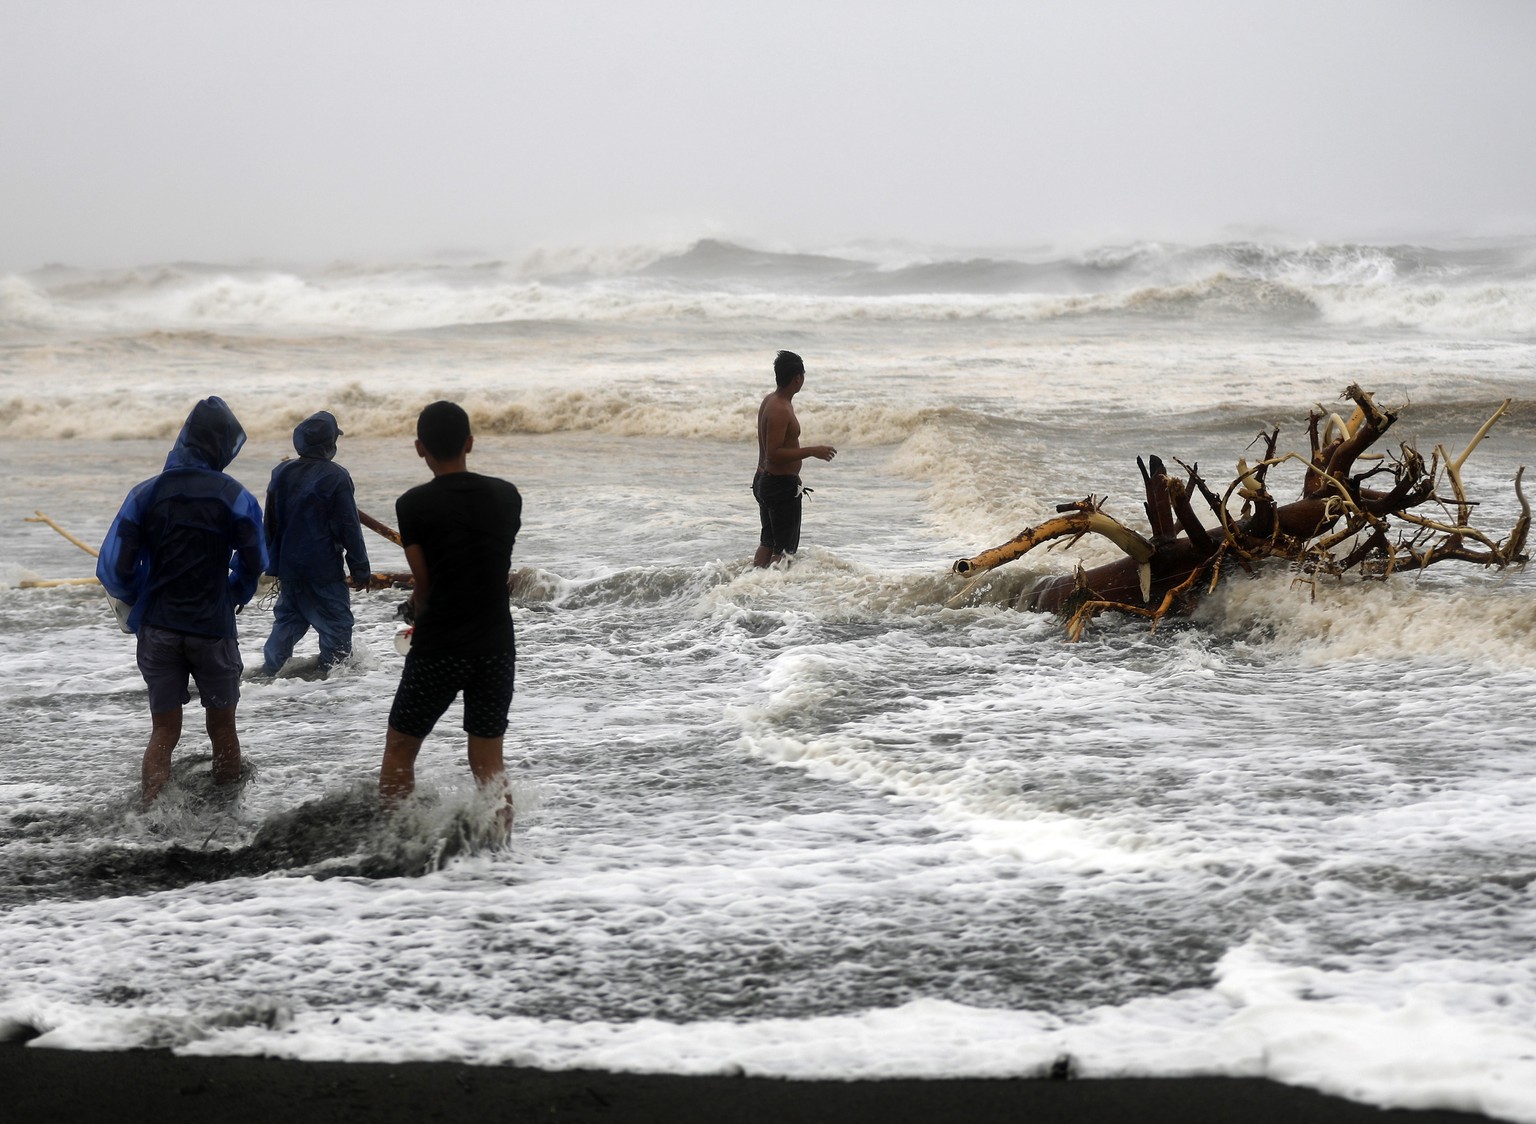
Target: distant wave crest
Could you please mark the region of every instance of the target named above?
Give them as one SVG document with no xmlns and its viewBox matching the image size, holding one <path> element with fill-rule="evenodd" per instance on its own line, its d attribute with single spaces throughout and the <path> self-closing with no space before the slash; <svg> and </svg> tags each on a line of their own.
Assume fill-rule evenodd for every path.
<svg viewBox="0 0 1536 1124">
<path fill-rule="evenodd" d="M 280 334 L 413 332 L 535 322 L 932 321 L 975 319 L 1038 321 L 1078 317 L 1244 317 L 1291 322 L 1304 319 L 1351 327 L 1520 336 L 1536 334 L 1536 244 L 1511 242 L 1446 249 L 1358 244 L 1276 245 L 1240 242 L 1188 246 L 1148 243 L 1102 248 L 1071 255 L 942 255 L 889 249 L 857 256 L 761 250 L 705 239 L 685 248 L 641 247 L 539 251 L 518 261 L 338 263 L 315 269 L 176 263 L 113 271 L 52 266 L 26 275 L 0 278 L 0 333 L 197 331 Z"/>
</svg>

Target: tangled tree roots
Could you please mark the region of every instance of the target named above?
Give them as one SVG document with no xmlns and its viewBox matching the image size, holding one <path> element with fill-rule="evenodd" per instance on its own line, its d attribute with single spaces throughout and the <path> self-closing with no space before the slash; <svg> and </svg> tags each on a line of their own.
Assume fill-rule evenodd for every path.
<svg viewBox="0 0 1536 1124">
<path fill-rule="evenodd" d="M 1058 507 L 1058 517 L 1028 529 L 1005 544 L 953 564 L 954 573 L 973 577 L 948 603 L 959 606 L 991 569 L 1019 558 L 1041 545 L 1097 533 L 1113 542 L 1127 557 L 1111 563 L 1044 580 L 1017 601 L 1021 607 L 1061 614 L 1074 641 L 1097 612 L 1114 610 L 1158 621 L 1171 613 L 1188 612 L 1202 594 L 1214 589 L 1231 563 L 1249 571 L 1269 558 L 1287 559 L 1303 582 L 1352 573 L 1375 580 L 1449 560 L 1500 568 L 1523 564 L 1531 510 L 1522 489 L 1523 466 L 1513 478 L 1521 515 L 1501 542 L 1470 524 L 1475 503 L 1467 498 L 1460 473 L 1465 461 L 1511 405 L 1507 398 L 1455 459 L 1437 445 L 1429 465 L 1411 445 L 1403 444 L 1396 454 L 1366 454 L 1397 419 L 1354 384 L 1342 396 L 1356 405 L 1348 421 L 1319 407 L 1309 415 L 1310 457 L 1276 453 L 1279 429 L 1260 434 L 1265 456 L 1252 467 L 1239 458 L 1236 475 L 1218 497 L 1192 466 L 1178 462 L 1186 477 L 1170 477 L 1159 457 L 1139 458 L 1151 535 L 1146 537 L 1103 512 L 1098 495 Z M 1270 468 L 1293 460 L 1306 463 L 1300 499 L 1279 505 L 1265 487 Z M 1203 525 L 1191 501 L 1197 493 L 1214 515 L 1212 527 Z M 1361 459 L 1374 462 L 1368 470 L 1353 472 Z"/>
</svg>

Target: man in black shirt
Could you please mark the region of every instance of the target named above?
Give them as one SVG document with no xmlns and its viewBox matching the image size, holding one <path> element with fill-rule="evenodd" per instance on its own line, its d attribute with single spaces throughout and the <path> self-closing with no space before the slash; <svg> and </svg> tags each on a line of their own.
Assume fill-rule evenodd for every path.
<svg viewBox="0 0 1536 1124">
<path fill-rule="evenodd" d="M 424 739 L 460 691 L 464 697 L 464 721 L 471 770 L 479 786 L 505 788 L 503 742 L 514 685 L 515 645 L 507 585 L 511 554 L 520 525 L 521 496 L 511 482 L 467 471 L 467 458 L 473 444 L 467 413 L 455 403 L 440 401 L 427 406 L 419 415 L 415 448 L 433 474 L 433 479 L 406 492 L 395 502 L 398 528 L 413 578 L 414 633 L 391 712 L 379 783 L 382 803 L 391 808 L 414 790 L 414 762 Z M 506 796 L 503 823 L 510 827 L 510 796 Z"/>
</svg>

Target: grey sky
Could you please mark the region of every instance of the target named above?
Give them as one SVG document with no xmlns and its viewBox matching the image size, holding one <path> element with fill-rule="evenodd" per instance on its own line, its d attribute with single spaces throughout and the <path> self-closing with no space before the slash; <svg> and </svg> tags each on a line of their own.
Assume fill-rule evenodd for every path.
<svg viewBox="0 0 1536 1124">
<path fill-rule="evenodd" d="M 1139 0 L 742 3 L 317 0 L 0 0 L 0 269 L 28 269 L 52 260 L 95 266 L 179 259 L 376 257 L 454 250 L 509 254 L 536 245 L 673 241 L 709 234 L 767 246 L 824 247 L 864 236 L 967 246 L 1218 236 L 1237 228 L 1270 227 L 1303 237 L 1383 237 L 1536 232 L 1536 4 L 1518 0 Z"/>
</svg>

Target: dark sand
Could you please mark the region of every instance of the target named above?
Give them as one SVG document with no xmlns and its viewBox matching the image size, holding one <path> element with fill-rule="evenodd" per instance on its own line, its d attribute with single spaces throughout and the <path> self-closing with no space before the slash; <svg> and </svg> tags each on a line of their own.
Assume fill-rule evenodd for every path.
<svg viewBox="0 0 1536 1124">
<path fill-rule="evenodd" d="M 544 1071 L 447 1063 L 358 1064 L 227 1057 L 178 1057 L 164 1051 L 83 1052 L 0 1044 L 0 1116 L 11 1122 L 154 1121 L 166 1124 L 305 1124 L 309 1122 L 406 1122 L 638 1121 L 662 1124 L 777 1124 L 818 1121 L 888 1124 L 962 1121 L 966 1124 L 1229 1124 L 1478 1124 L 1488 1118 L 1447 1111 L 1388 1111 L 1258 1079 L 908 1080 L 849 1082 Z"/>
</svg>

